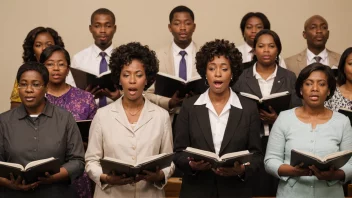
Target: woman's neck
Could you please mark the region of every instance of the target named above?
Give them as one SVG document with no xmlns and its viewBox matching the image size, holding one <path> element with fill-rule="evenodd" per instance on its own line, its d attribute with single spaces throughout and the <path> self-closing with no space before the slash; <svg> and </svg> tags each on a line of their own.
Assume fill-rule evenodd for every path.
<svg viewBox="0 0 352 198">
<path fill-rule="evenodd" d="M 42 102 L 41 100 L 41 102 L 38 106 L 32 107 L 26 107 L 25 105 L 25 108 L 27 112 L 28 115 L 38 115 L 43 112 L 44 108 L 45 108 L 46 102 L 45 98 L 44 97 Z"/>
<path fill-rule="evenodd" d="M 264 65 L 258 62 L 257 61 L 256 68 L 255 68 L 258 74 L 259 73 L 262 77 L 263 79 L 267 79 L 270 75 L 274 73 L 276 68 L 276 63 L 275 63 L 268 65 Z"/>
<path fill-rule="evenodd" d="M 325 107 L 323 106 L 325 105 L 322 105 L 318 107 L 310 107 L 306 105 L 303 105 L 302 110 L 303 108 L 303 112 L 307 114 L 310 117 L 318 117 L 319 115 L 323 115 L 326 111 Z"/>
<path fill-rule="evenodd" d="M 70 88 L 70 85 L 69 85 L 64 82 L 65 83 L 55 84 L 49 82 L 48 84 L 48 88 L 47 93 L 48 93 L 57 97 L 62 95 L 66 93 Z"/>
<path fill-rule="evenodd" d="M 122 100 L 122 105 L 124 106 L 125 110 L 126 108 L 131 110 L 132 109 L 138 109 L 142 106 L 144 105 L 144 98 L 142 97 L 138 98 L 140 99 L 134 100 L 130 100 L 126 98 L 128 97 L 123 97 Z"/>
<path fill-rule="evenodd" d="M 343 85 L 341 85 L 345 88 L 344 89 L 350 92 L 352 92 L 352 82 L 348 80 L 345 81 L 347 82 Z"/>
<path fill-rule="evenodd" d="M 215 93 L 211 91 L 208 92 L 209 96 L 210 99 L 214 106 L 214 104 L 219 104 L 227 102 L 230 96 L 230 88 L 228 89 L 222 93 Z"/>
</svg>

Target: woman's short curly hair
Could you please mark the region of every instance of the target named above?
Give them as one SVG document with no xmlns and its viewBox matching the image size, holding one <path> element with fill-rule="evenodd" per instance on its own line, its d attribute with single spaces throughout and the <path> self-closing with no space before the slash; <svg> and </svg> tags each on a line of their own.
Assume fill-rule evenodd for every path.
<svg viewBox="0 0 352 198">
<path fill-rule="evenodd" d="M 232 80 L 231 80 L 229 85 L 230 87 L 236 82 L 238 78 L 241 74 L 243 69 L 242 60 L 242 55 L 239 51 L 235 46 L 235 44 L 223 39 L 222 40 L 218 39 L 216 39 L 216 40 L 205 43 L 197 53 L 196 56 L 196 67 L 199 74 L 206 82 L 206 70 L 208 63 L 214 59 L 216 57 L 224 56 L 225 58 L 229 60 L 232 74 Z"/>
<path fill-rule="evenodd" d="M 138 42 L 133 42 L 120 46 L 113 50 L 110 60 L 109 65 L 112 75 L 112 81 L 121 91 L 123 86 L 119 85 L 120 76 L 122 69 L 125 65 L 130 65 L 133 60 L 137 60 L 141 62 L 144 67 L 147 80 L 147 84 L 143 90 L 147 90 L 155 81 L 155 77 L 159 70 L 159 62 L 154 51 L 150 49 L 147 45 L 145 47 Z"/>
<path fill-rule="evenodd" d="M 37 61 L 34 52 L 33 48 L 34 42 L 37 36 L 41 33 L 48 33 L 52 36 L 55 43 L 53 44 L 60 46 L 64 48 L 64 43 L 62 39 L 55 30 L 49 27 L 36 27 L 28 33 L 26 37 L 22 46 L 23 48 L 23 54 L 22 59 L 23 57 L 23 62 L 33 61 Z"/>
</svg>

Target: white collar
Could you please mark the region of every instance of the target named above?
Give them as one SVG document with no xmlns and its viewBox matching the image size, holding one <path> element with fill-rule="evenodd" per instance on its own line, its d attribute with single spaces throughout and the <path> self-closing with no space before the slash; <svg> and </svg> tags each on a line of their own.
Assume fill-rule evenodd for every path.
<svg viewBox="0 0 352 198">
<path fill-rule="evenodd" d="M 92 45 L 93 51 L 96 57 L 99 57 L 100 52 L 102 52 L 102 50 L 95 44 Z M 113 50 L 113 44 L 111 44 L 108 48 L 103 51 L 107 54 L 105 55 L 110 57 Z"/>
<path fill-rule="evenodd" d="M 236 93 L 234 93 L 229 87 L 230 91 L 230 95 L 229 99 L 226 104 L 224 108 L 232 106 L 236 107 L 240 109 L 242 109 L 242 106 L 240 101 Z M 209 96 L 209 89 L 207 89 L 207 91 L 200 95 L 196 102 L 195 101 L 194 105 L 202 105 L 206 104 L 207 108 L 211 102 Z"/>
<path fill-rule="evenodd" d="M 250 46 L 249 46 L 247 42 L 244 43 L 244 48 L 246 53 L 254 53 L 252 52 L 253 48 Z"/>
<path fill-rule="evenodd" d="M 187 55 L 191 55 L 193 52 L 194 45 L 193 40 L 185 49 L 181 49 L 179 46 L 178 47 L 174 41 L 172 43 L 172 47 L 174 56 L 179 55 L 179 52 L 182 51 L 186 51 Z"/>
<path fill-rule="evenodd" d="M 262 79 L 261 75 L 258 73 L 257 73 L 256 69 L 257 63 L 255 63 L 253 67 L 253 76 L 257 79 Z M 277 74 L 277 70 L 278 66 L 276 65 L 275 71 L 265 80 L 269 80 L 275 78 Z"/>
<path fill-rule="evenodd" d="M 314 58 L 314 57 L 319 56 L 322 58 L 322 61 L 325 61 L 328 56 L 328 54 L 326 48 L 321 52 L 317 55 L 316 55 L 313 53 L 307 48 L 307 57 L 308 61 L 312 62 Z"/>
</svg>

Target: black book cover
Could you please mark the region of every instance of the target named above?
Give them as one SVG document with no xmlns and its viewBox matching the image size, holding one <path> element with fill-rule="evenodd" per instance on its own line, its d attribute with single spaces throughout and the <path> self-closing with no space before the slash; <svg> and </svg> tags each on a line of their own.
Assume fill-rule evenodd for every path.
<svg viewBox="0 0 352 198">
<path fill-rule="evenodd" d="M 80 70 L 81 69 L 71 68 L 70 69 L 70 70 L 75 81 L 77 87 L 84 90 L 90 85 L 93 87 L 99 86 L 102 89 L 107 88 L 111 91 L 116 91 L 116 89 L 113 83 L 110 71 L 105 72 L 97 76 L 88 72 Z"/>
<path fill-rule="evenodd" d="M 92 120 L 81 120 L 76 122 L 80 131 L 83 142 L 88 142 L 89 135 L 89 131 Z"/>
<path fill-rule="evenodd" d="M 196 95 L 204 93 L 208 88 L 209 87 L 205 85 L 205 81 L 199 77 L 197 78 L 192 79 L 187 82 L 186 83 L 183 79 L 166 74 L 162 73 L 158 73 L 156 77 L 155 84 L 155 94 L 171 98 L 176 91 L 179 91 L 179 97 L 182 98 L 187 94 L 191 92 L 192 92 Z"/>
<path fill-rule="evenodd" d="M 329 160 L 322 162 L 312 156 L 307 155 L 299 152 L 293 149 L 291 151 L 291 158 L 290 165 L 292 166 L 296 166 L 302 163 L 304 163 L 305 164 L 301 167 L 304 168 L 308 168 L 308 166 L 314 165 L 320 170 L 325 171 L 329 170 L 331 166 L 334 166 L 336 170 L 337 169 L 341 168 L 343 166 L 348 162 L 352 155 L 352 153 L 351 152 L 339 155 Z"/>
<path fill-rule="evenodd" d="M 158 168 L 161 169 L 171 166 L 172 161 L 174 153 L 169 153 L 171 154 L 164 154 L 161 156 L 143 163 L 135 165 L 132 165 L 124 162 L 120 160 L 118 161 L 114 161 L 114 159 L 110 160 L 105 158 L 100 160 L 100 161 L 103 171 L 104 174 L 111 174 L 113 170 L 114 171 L 116 175 L 120 175 L 125 174 L 130 177 L 134 177 L 138 174 L 144 174 L 142 170 L 147 170 L 152 172 L 156 172 L 156 167 L 160 167 Z"/>
</svg>

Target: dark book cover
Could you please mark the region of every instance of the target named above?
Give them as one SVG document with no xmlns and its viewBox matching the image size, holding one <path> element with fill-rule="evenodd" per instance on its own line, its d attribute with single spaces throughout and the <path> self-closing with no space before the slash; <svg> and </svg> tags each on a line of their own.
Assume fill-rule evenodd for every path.
<svg viewBox="0 0 352 198">
<path fill-rule="evenodd" d="M 101 159 L 100 161 L 103 171 L 104 174 L 110 174 L 114 171 L 116 175 L 120 175 L 125 174 L 130 177 L 134 177 L 138 174 L 144 174 L 142 170 L 147 170 L 152 172 L 156 172 L 156 167 L 160 167 L 158 168 L 161 169 L 171 166 L 172 161 L 174 153 L 170 153 L 170 154 L 163 155 L 154 159 L 152 159 L 146 162 L 140 164 L 134 165 L 122 162 L 123 161 L 119 160 L 120 162 L 108 159 Z"/>
<path fill-rule="evenodd" d="M 343 114 L 349 118 L 351 124 L 352 126 L 352 110 L 348 109 L 347 109 L 342 108 L 338 110 L 338 112 Z"/>
<path fill-rule="evenodd" d="M 12 173 L 13 174 L 16 179 L 17 177 L 18 176 L 22 176 L 22 177 L 26 182 L 28 184 L 38 181 L 37 177 L 45 177 L 45 172 L 50 172 L 48 173 L 52 175 L 60 172 L 60 168 L 61 166 L 59 160 L 60 159 L 55 159 L 48 161 L 31 167 L 26 170 L 24 170 L 14 167 L 2 164 L 0 164 L 0 177 L 2 177 L 10 179 L 10 173 Z"/>
<path fill-rule="evenodd" d="M 240 95 L 252 99 L 256 101 L 259 109 L 263 109 L 265 111 L 270 112 L 269 107 L 270 106 L 274 109 L 277 114 L 279 114 L 281 111 L 288 110 L 290 106 L 291 99 L 291 95 L 287 90 L 286 92 L 282 92 L 269 95 L 268 97 L 264 97 L 260 99 L 259 97 L 253 94 L 246 93 L 244 92 L 240 92 Z"/>
<path fill-rule="evenodd" d="M 89 135 L 89 131 L 92 120 L 81 120 L 76 122 L 80 131 L 83 142 L 88 142 Z"/>
<path fill-rule="evenodd" d="M 93 87 L 99 86 L 102 89 L 107 88 L 111 91 L 116 91 L 116 89 L 113 83 L 110 71 L 105 72 L 97 76 L 88 72 L 80 70 L 81 69 L 71 68 L 70 69 L 71 72 L 77 87 L 84 90 L 90 85 Z"/>
<path fill-rule="evenodd" d="M 350 152 L 343 154 L 337 156 L 333 158 L 323 162 L 313 156 L 310 156 L 306 154 L 303 154 L 293 149 L 291 151 L 291 156 L 290 165 L 292 166 L 296 166 L 302 163 L 304 163 L 305 164 L 301 167 L 304 168 L 308 168 L 308 166 L 315 165 L 318 169 L 322 171 L 326 171 L 330 169 L 331 166 L 334 166 L 336 170 L 337 169 L 341 168 L 343 166 L 348 162 L 352 155 L 352 152 Z"/>
<path fill-rule="evenodd" d="M 156 77 L 155 84 L 155 94 L 171 98 L 176 91 L 179 91 L 179 97 L 182 98 L 187 94 L 191 92 L 192 92 L 196 95 L 204 93 L 208 88 L 209 87 L 205 85 L 205 81 L 199 77 L 197 78 L 192 79 L 188 81 L 187 82 L 180 78 L 176 77 L 166 74 L 162 73 L 158 73 Z"/>
</svg>

